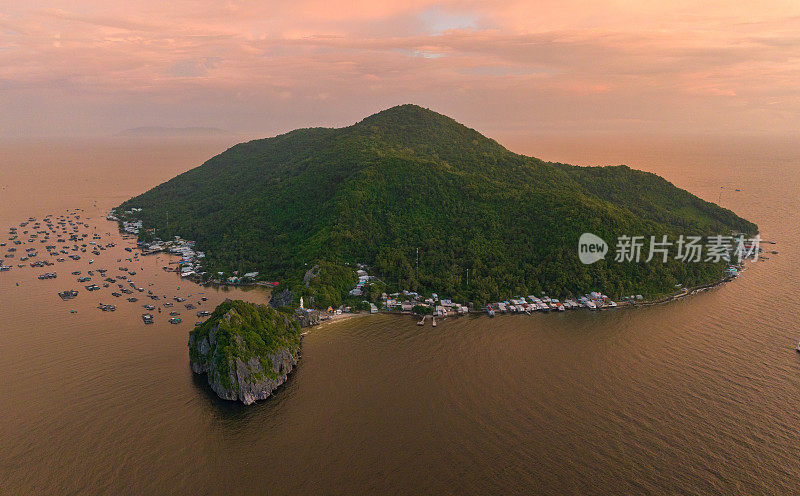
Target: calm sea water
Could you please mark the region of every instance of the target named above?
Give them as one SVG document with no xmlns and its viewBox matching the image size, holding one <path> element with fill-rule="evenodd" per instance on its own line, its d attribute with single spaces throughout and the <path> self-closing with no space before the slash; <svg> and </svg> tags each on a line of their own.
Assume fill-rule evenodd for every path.
<svg viewBox="0 0 800 496">
<path fill-rule="evenodd" d="M 656 139 L 605 137 L 591 139 L 531 138 L 506 140 L 512 149 L 546 159 L 586 165 L 623 163 L 657 173 L 707 200 L 715 201 L 758 223 L 778 254 L 750 266 L 738 281 L 682 301 L 641 309 L 542 315 L 450 319 L 433 328 L 392 316 L 367 316 L 313 329 L 304 339 L 303 358 L 290 380 L 273 398 L 251 407 L 221 401 L 189 370 L 186 342 L 191 323 L 142 325 L 139 305 L 119 301 L 117 313 L 101 313 L 93 307 L 108 295 L 83 294 L 64 303 L 54 293 L 72 285 L 63 265 L 56 281 L 36 281 L 37 268 L 0 273 L 0 494 L 517 494 L 794 494 L 800 474 L 800 355 L 793 350 L 800 338 L 798 248 L 800 229 L 800 146 L 783 139 Z M 0 158 L 0 234 L 24 219 L 79 207 L 103 233 L 117 236 L 101 216 L 112 205 L 196 165 L 232 143 L 182 141 L 3 143 Z M 167 256 L 143 258 L 137 283 L 154 285 L 157 293 L 207 295 L 210 306 L 229 296 L 264 302 L 265 293 L 203 289 L 160 270 Z M 118 266 L 110 252 L 95 265 Z M 89 268 L 76 261 L 74 270 Z"/>
</svg>

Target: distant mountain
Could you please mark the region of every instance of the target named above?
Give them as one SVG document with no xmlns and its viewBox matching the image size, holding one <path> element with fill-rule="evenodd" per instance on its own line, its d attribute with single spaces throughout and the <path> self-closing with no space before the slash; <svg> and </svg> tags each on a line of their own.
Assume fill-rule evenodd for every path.
<svg viewBox="0 0 800 496">
<path fill-rule="evenodd" d="M 120 136 L 135 137 L 198 137 L 221 136 L 232 134 L 227 131 L 221 129 L 210 127 L 181 127 L 177 128 L 171 127 L 149 126 L 139 127 L 124 130 L 117 134 Z"/>
<path fill-rule="evenodd" d="M 625 167 L 579 167 L 545 162 L 515 153 L 444 115 L 413 105 L 403 105 L 377 113 L 349 127 L 300 129 L 275 137 L 238 144 L 203 164 L 122 204 L 119 209 L 143 208 L 135 215 L 164 239 L 177 234 L 195 240 L 206 253 L 207 271 L 257 271 L 321 302 L 338 304 L 353 282 L 352 267 L 357 262 L 368 264 L 387 288 L 433 291 L 453 298 L 478 302 L 543 292 L 558 296 L 598 289 L 612 295 L 638 294 L 655 295 L 673 291 L 676 284 L 691 285 L 719 280 L 725 267 L 709 263 L 614 263 L 613 243 L 618 235 L 726 234 L 735 231 L 754 233 L 758 227 L 729 211 L 678 188 L 654 174 Z M 592 265 L 581 265 L 577 255 L 577 241 L 582 232 L 596 233 L 612 244 L 610 257 Z M 319 263 L 321 275 L 305 288 L 300 279 L 306 270 Z"/>
</svg>

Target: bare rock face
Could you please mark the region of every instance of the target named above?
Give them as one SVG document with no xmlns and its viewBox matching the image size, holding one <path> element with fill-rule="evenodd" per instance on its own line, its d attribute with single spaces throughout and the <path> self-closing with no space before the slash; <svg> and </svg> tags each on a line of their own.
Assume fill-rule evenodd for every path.
<svg viewBox="0 0 800 496">
<path fill-rule="evenodd" d="M 209 385 L 220 398 L 242 402 L 247 405 L 268 398 L 276 388 L 284 383 L 299 360 L 300 352 L 300 327 L 296 318 L 279 312 L 266 306 L 228 300 L 220 305 L 206 322 L 191 332 L 188 343 L 192 370 L 196 373 L 207 375 Z"/>
</svg>

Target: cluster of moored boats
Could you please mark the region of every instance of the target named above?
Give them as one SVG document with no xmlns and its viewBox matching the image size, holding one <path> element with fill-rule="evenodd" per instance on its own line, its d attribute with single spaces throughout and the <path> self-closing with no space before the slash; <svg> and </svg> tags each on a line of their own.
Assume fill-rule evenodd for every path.
<svg viewBox="0 0 800 496">
<path fill-rule="evenodd" d="M 596 292 L 592 292 L 577 298 L 570 298 L 563 301 L 545 296 L 540 297 L 529 295 L 526 297 L 519 296 L 508 300 L 487 305 L 486 312 L 490 317 L 494 317 L 496 313 L 518 313 L 531 314 L 535 312 L 547 313 L 551 311 L 561 312 L 569 310 L 584 308 L 591 310 L 596 310 L 604 308 L 616 308 L 618 304 L 602 293 Z"/>
<path fill-rule="evenodd" d="M 7 241 L 0 242 L 0 248 L 6 247 L 6 252 L 0 262 L 0 271 L 4 272 L 29 267 L 48 267 L 56 264 L 43 258 L 42 250 L 56 259 L 56 263 L 66 262 L 66 257 L 76 261 L 81 260 L 79 253 L 87 252 L 97 256 L 108 250 L 117 246 L 114 242 L 103 242 L 103 236 L 97 234 L 82 215 L 82 209 L 76 209 L 59 216 L 48 215 L 40 221 L 32 217 L 16 226 L 9 229 Z M 111 295 L 117 299 L 129 294 L 125 299 L 132 303 L 140 301 L 134 294 L 139 293 L 157 303 L 147 303 L 141 306 L 148 312 L 140 315 L 145 324 L 154 324 L 155 316 L 152 312 L 162 313 L 162 308 L 171 309 L 173 305 L 166 294 L 158 295 L 152 290 L 137 286 L 132 277 L 138 272 L 121 264 L 117 269 L 120 274 L 113 274 L 114 270 L 95 268 L 87 271 L 75 270 L 71 272 L 78 283 L 84 283 L 84 289 L 88 292 L 100 291 L 104 288 L 112 288 Z M 171 299 L 178 303 L 183 303 L 187 310 L 194 310 L 208 299 L 202 295 L 196 302 L 187 302 L 187 297 L 175 296 Z M 78 297 L 80 291 L 73 289 L 58 291 L 58 296 L 65 301 Z M 127 246 L 124 258 L 118 258 L 117 262 L 125 261 L 136 263 L 140 254 L 134 253 L 131 257 L 132 249 Z M 117 305 L 100 302 L 96 308 L 104 312 L 113 312 L 117 310 Z M 168 322 L 174 324 L 181 324 L 180 312 L 172 310 Z M 57 271 L 38 274 L 37 280 L 57 279 Z M 207 310 L 196 311 L 197 317 L 206 317 L 211 314 Z M 5 265 L 15 259 L 23 263 Z M 24 248 L 24 256 L 17 257 Z M 94 258 L 87 262 L 94 265 Z M 201 319 L 196 325 L 203 324 Z M 73 309 L 70 313 L 78 313 Z"/>
</svg>

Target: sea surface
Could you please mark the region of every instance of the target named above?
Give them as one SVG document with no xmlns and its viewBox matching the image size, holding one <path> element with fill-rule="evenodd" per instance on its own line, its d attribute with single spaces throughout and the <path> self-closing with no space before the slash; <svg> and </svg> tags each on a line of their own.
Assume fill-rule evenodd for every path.
<svg viewBox="0 0 800 496">
<path fill-rule="evenodd" d="M 217 399 L 203 379 L 190 373 L 186 343 L 195 315 L 183 309 L 184 323 L 143 325 L 141 304 L 116 300 L 117 312 L 97 311 L 97 302 L 112 303 L 107 289 L 62 302 L 56 291 L 79 287 L 69 272 L 96 267 L 136 266 L 136 284 L 170 296 L 207 297 L 206 310 L 228 296 L 266 302 L 266 291 L 202 288 L 160 269 L 175 258 L 164 255 L 117 262 L 128 244 L 103 217 L 110 207 L 204 161 L 233 142 L 167 139 L 0 142 L 0 238 L 25 219 L 81 207 L 95 230 L 118 243 L 117 249 L 44 269 L 16 269 L 0 274 L 0 495 L 47 495 L 456 494 L 687 494 L 797 494 L 800 477 L 800 355 L 794 349 L 800 339 L 800 248 L 800 144 L 786 138 L 668 138 L 600 136 L 591 138 L 517 137 L 501 141 L 513 150 L 549 160 L 585 165 L 624 164 L 659 174 L 704 199 L 718 203 L 759 224 L 770 258 L 750 264 L 738 280 L 692 297 L 660 306 L 594 312 L 448 319 L 436 327 L 418 327 L 413 319 L 386 315 L 360 317 L 311 329 L 303 344 L 303 358 L 286 385 L 271 398 L 250 407 Z M 59 278 L 40 282 L 35 275 L 57 269 Z"/>
</svg>

